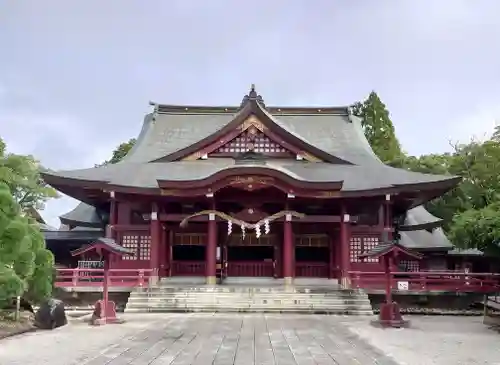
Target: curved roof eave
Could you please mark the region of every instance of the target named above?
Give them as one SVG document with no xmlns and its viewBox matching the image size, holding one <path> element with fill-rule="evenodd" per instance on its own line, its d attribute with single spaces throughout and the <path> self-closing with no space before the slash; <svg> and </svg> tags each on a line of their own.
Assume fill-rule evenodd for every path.
<svg viewBox="0 0 500 365">
<path fill-rule="evenodd" d="M 441 226 L 443 224 L 443 220 L 433 215 L 425 209 L 424 205 L 420 205 L 407 211 L 405 219 L 404 224 L 400 226 L 400 230 L 403 231 L 427 230 L 431 230 Z"/>
<path fill-rule="evenodd" d="M 101 218 L 97 212 L 96 208 L 92 206 L 82 202 L 80 202 L 74 209 L 60 216 L 59 218 L 62 224 L 73 226 L 93 228 L 97 228 L 102 227 L 103 223 Z"/>
</svg>

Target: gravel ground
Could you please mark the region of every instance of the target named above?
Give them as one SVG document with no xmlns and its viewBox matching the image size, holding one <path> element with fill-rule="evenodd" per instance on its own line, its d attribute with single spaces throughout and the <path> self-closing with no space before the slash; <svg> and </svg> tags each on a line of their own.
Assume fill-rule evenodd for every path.
<svg viewBox="0 0 500 365">
<path fill-rule="evenodd" d="M 350 330 L 368 343 L 394 358 L 401 365 L 500 365 L 500 334 L 482 324 L 482 317 L 432 316 L 404 316 L 411 321 L 411 327 L 407 329 L 386 329 L 374 328 L 365 320 L 352 320 L 343 322 Z"/>
</svg>

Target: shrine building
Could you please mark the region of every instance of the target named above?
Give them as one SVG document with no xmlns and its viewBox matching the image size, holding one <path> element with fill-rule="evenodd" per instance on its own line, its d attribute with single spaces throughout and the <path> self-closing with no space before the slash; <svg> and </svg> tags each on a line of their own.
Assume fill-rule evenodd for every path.
<svg viewBox="0 0 500 365">
<path fill-rule="evenodd" d="M 382 271 L 378 260 L 361 260 L 359 256 L 377 246 L 384 236 L 391 238 L 396 232 L 403 246 L 428 254 L 430 264 L 454 250 L 439 226 L 441 221 L 420 206 L 456 187 L 459 177 L 424 174 L 387 166 L 377 158 L 364 135 L 360 119 L 353 115 L 349 107 L 268 107 L 253 86 L 239 106 L 183 106 L 152 103 L 153 111 L 146 116 L 135 146 L 120 163 L 85 169 L 43 173 L 43 179 L 57 190 L 82 202 L 77 208 L 60 218 L 68 230 L 49 232 L 48 240 L 63 236 L 75 242 L 79 236 L 82 242 L 99 236 L 101 230 L 123 247 L 133 250 L 135 255 L 116 258 L 109 264 L 116 269 L 151 269 L 154 279 L 175 276 L 205 277 L 206 284 L 216 284 L 216 277 L 264 277 L 279 279 L 290 285 L 298 277 L 337 279 L 344 287 L 349 286 L 349 271 Z M 404 270 L 417 270 L 427 261 L 403 263 Z"/>
</svg>

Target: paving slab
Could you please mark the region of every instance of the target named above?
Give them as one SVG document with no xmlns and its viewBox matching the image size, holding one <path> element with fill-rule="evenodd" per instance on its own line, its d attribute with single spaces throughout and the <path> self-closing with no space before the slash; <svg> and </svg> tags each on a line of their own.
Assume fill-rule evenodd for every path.
<svg viewBox="0 0 500 365">
<path fill-rule="evenodd" d="M 17 365 L 125 365 L 203 365 L 207 364 L 224 365 L 236 364 L 240 365 L 355 365 L 473 365 L 477 364 L 490 365 L 499 364 L 500 354 L 497 344 L 499 335 L 483 326 L 478 318 L 413 318 L 414 328 L 401 330 L 384 330 L 371 327 L 367 318 L 341 316 L 250 313 L 246 314 L 198 313 L 130 314 L 125 324 L 94 327 L 74 321 L 67 326 L 56 330 L 31 333 L 0 341 L 0 364 Z"/>
</svg>

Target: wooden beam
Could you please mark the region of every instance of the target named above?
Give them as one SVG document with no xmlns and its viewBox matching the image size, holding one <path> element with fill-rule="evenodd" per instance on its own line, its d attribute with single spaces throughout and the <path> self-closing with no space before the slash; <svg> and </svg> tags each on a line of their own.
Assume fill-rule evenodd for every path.
<svg viewBox="0 0 500 365">
<path fill-rule="evenodd" d="M 294 223 L 331 223 L 340 222 L 340 216 L 328 215 L 307 215 L 303 218 L 294 220 Z M 186 214 L 160 214 L 159 217 L 160 221 L 167 222 L 179 222 L 190 215 Z M 191 218 L 190 221 L 195 222 L 207 222 L 209 217 L 205 215 Z M 354 223 L 358 221 L 358 217 L 354 216 L 350 216 L 350 222 Z M 284 218 L 275 220 L 278 221 L 284 221 Z M 216 217 L 218 221 L 223 221 L 217 217 Z"/>
</svg>

